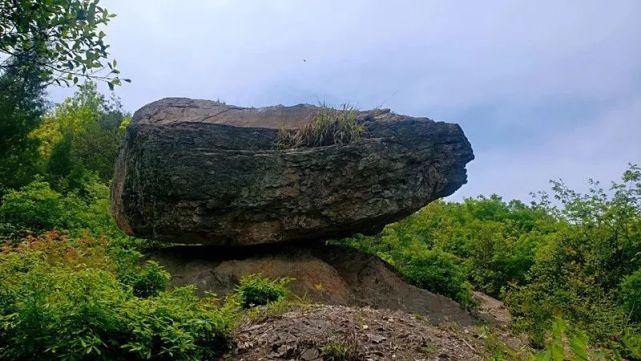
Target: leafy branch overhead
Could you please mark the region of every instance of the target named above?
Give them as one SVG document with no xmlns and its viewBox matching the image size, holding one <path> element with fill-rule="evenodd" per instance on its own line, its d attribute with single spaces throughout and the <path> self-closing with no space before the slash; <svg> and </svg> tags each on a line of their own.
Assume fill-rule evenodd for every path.
<svg viewBox="0 0 641 361">
<path fill-rule="evenodd" d="M 0 0 L 0 65 L 0 71 L 5 72 L 16 66 L 30 66 L 38 68 L 41 77 L 51 83 L 68 86 L 77 83 L 82 79 L 92 79 L 106 82 L 111 89 L 131 80 L 120 78 L 116 60 L 109 60 L 109 45 L 105 43 L 105 34 L 102 30 L 115 16 L 99 5 L 99 0 L 49 0 L 45 1 L 29 0 Z"/>
</svg>

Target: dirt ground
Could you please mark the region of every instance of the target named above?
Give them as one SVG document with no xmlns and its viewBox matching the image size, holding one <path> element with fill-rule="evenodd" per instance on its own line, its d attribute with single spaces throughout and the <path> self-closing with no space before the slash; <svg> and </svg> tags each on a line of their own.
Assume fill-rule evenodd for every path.
<svg viewBox="0 0 641 361">
<path fill-rule="evenodd" d="M 287 246 L 232 250 L 213 248 L 176 247 L 157 251 L 148 257 L 163 264 L 172 275 L 172 286 L 195 284 L 201 292 L 210 291 L 222 296 L 232 293 L 240 278 L 245 275 L 259 273 L 271 278 L 287 277 L 292 279 L 290 287 L 293 294 L 306 302 L 289 311 L 265 312 L 259 317 L 247 318 L 233 334 L 233 348 L 223 359 L 240 361 L 269 360 L 325 360 L 340 361 L 377 360 L 482 360 L 490 358 L 497 348 L 506 347 L 516 350 L 527 350 L 525 338 L 512 335 L 509 329 L 510 314 L 501 302 L 479 292 L 473 293 L 480 306 L 471 314 L 451 299 L 408 284 L 387 263 L 376 257 L 351 249 L 321 245 L 296 247 Z"/>
<path fill-rule="evenodd" d="M 410 314 L 404 311 L 329 305 L 310 305 L 276 316 L 268 316 L 252 320 L 246 320 L 234 333 L 233 350 L 224 356 L 225 360 L 247 361 L 254 360 L 303 360 L 307 361 L 320 360 L 413 360 L 483 360 L 489 358 L 494 351 L 497 342 L 519 344 L 519 340 L 508 333 L 489 334 L 486 328 L 479 325 L 462 326 L 456 323 L 434 323 L 417 314 Z"/>
</svg>

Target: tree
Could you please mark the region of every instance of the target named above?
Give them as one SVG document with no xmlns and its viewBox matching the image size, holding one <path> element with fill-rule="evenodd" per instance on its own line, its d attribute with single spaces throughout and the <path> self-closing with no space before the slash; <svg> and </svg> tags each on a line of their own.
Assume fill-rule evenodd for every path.
<svg viewBox="0 0 641 361">
<path fill-rule="evenodd" d="M 111 89 L 121 83 L 115 60 L 109 61 L 108 45 L 104 42 L 105 34 L 101 29 L 115 16 L 98 5 L 99 0 L 0 0 L 0 135 L 0 196 L 8 188 L 17 188 L 28 183 L 37 172 L 41 162 L 37 151 L 39 139 L 32 137 L 31 132 L 38 127 L 46 110 L 45 89 L 50 84 L 66 85 L 77 84 L 81 79 L 105 81 Z"/>
<path fill-rule="evenodd" d="M 95 175 L 103 182 L 109 182 L 113 175 L 114 165 L 120 141 L 123 135 L 121 123 L 128 120 L 129 116 L 123 112 L 120 104 L 117 98 L 108 99 L 97 91 L 96 84 L 91 81 L 80 86 L 78 92 L 57 106 L 44 117 L 44 121 L 31 135 L 39 141 L 39 152 L 42 158 L 46 160 L 47 177 L 58 190 L 80 188 L 89 172 Z"/>
<path fill-rule="evenodd" d="M 29 133 L 40 124 L 40 120 L 46 109 L 45 92 L 45 87 L 35 68 L 16 65 L 9 67 L 5 73 L 0 76 L 0 135 L 0 187 L 0 195 L 8 188 L 16 188 L 29 182 L 38 165 L 37 148 L 38 144 L 37 140 L 29 137 Z"/>
<path fill-rule="evenodd" d="M 108 61 L 108 46 L 104 41 L 105 33 L 99 29 L 107 24 L 115 16 L 99 5 L 99 0 L 0 0 L 0 54 L 6 55 L 0 65 L 0 71 L 6 72 L 17 66 L 28 64 L 38 70 L 41 78 L 60 85 L 77 84 L 80 78 L 106 81 L 110 88 L 121 84 L 116 61 Z M 27 61 L 15 63 L 16 57 Z"/>
</svg>

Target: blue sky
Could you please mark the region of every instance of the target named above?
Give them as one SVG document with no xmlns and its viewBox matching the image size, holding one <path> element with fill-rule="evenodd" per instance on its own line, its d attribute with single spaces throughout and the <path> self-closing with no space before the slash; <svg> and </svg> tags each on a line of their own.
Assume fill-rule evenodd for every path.
<svg viewBox="0 0 641 361">
<path fill-rule="evenodd" d="M 491 1 L 384 1 L 282 0 L 260 1 L 221 0 L 201 1 L 138 0 L 134 1 L 102 0 L 104 6 L 119 15 L 107 29 L 109 43 L 124 75 L 134 81 L 117 90 L 127 110 L 133 111 L 147 103 L 163 97 L 178 96 L 223 100 L 232 104 L 247 106 L 328 102 L 332 104 L 350 103 L 360 108 L 389 107 L 395 112 L 460 123 L 475 149 L 476 159 L 468 165 L 469 182 L 451 198 L 497 193 L 507 198 L 529 199 L 529 192 L 548 189 L 547 180 L 560 178 L 582 190 L 588 177 L 608 181 L 618 178 L 629 162 L 641 162 L 641 0 Z M 52 89 L 51 94 L 56 101 L 69 94 L 70 90 Z"/>
</svg>

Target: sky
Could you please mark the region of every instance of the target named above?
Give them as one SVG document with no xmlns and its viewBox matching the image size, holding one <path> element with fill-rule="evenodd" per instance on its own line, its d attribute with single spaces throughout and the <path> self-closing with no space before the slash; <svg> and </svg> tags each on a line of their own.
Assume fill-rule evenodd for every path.
<svg viewBox="0 0 641 361">
<path fill-rule="evenodd" d="M 608 182 L 619 179 L 628 164 L 641 162 L 641 0 L 450 1 L 278 0 L 182 0 L 102 0 L 101 4 L 117 15 L 105 31 L 123 77 L 133 80 L 116 90 L 126 109 L 132 112 L 155 99 L 178 96 L 218 100 L 242 106 L 292 105 L 302 103 L 352 104 L 363 110 L 378 107 L 391 108 L 394 112 L 460 124 L 472 145 L 477 159 L 468 164 L 468 183 L 451 196 L 452 200 L 495 193 L 509 199 L 530 200 L 530 192 L 549 189 L 549 179 L 562 179 L 574 189 L 585 190 L 588 177 Z M 61 101 L 72 90 L 51 89 L 53 101 Z"/>
</svg>

